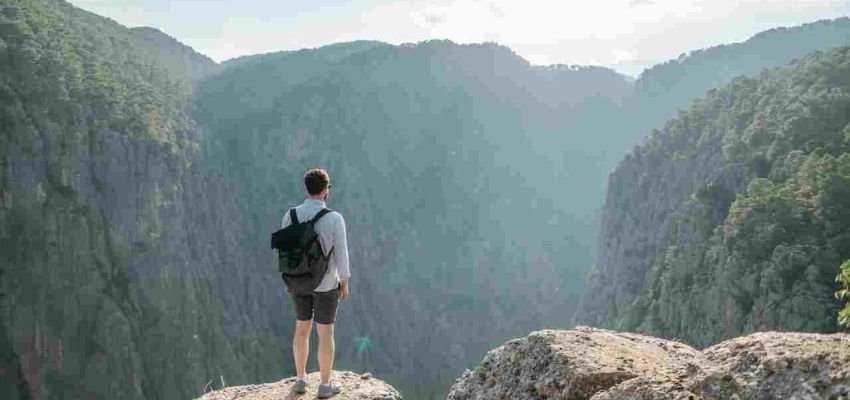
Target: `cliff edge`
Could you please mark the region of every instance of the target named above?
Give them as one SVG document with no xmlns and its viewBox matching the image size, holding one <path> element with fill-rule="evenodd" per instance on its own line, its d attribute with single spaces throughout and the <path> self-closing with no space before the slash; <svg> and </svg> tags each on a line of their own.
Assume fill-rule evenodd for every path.
<svg viewBox="0 0 850 400">
<path fill-rule="evenodd" d="M 230 387 L 206 393 L 197 400 L 228 400 L 232 399 L 251 400 L 309 399 L 316 399 L 318 386 L 320 380 L 319 373 L 316 372 L 308 375 L 309 384 L 305 394 L 298 395 L 291 391 L 296 378 L 290 377 L 271 383 Z M 348 371 L 334 371 L 332 377 L 333 382 L 342 387 L 342 392 L 330 399 L 337 400 L 402 400 L 401 395 L 397 390 L 388 384 L 367 374 L 359 374 Z"/>
</svg>

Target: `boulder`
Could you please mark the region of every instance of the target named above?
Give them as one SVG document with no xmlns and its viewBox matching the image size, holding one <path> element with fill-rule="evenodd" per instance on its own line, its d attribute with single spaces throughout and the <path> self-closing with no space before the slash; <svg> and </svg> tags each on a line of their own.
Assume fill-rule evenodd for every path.
<svg viewBox="0 0 850 400">
<path fill-rule="evenodd" d="M 672 378 L 686 370 L 691 362 L 698 358 L 698 352 L 685 344 L 632 333 L 623 333 L 586 327 L 578 327 L 572 330 L 543 330 L 535 332 L 524 338 L 511 340 L 500 347 L 488 352 L 481 364 L 473 371 L 466 371 L 451 389 L 448 398 L 452 400 L 469 399 L 533 399 L 548 398 L 571 399 L 588 399 L 594 394 L 625 381 L 639 377 L 651 377 Z"/>
<path fill-rule="evenodd" d="M 706 349 L 702 352 L 707 364 L 700 374 L 692 378 L 690 386 L 705 399 L 722 399 L 738 397 L 744 399 L 850 399 L 850 334 L 827 334 L 763 332 L 726 341 Z"/>
</svg>

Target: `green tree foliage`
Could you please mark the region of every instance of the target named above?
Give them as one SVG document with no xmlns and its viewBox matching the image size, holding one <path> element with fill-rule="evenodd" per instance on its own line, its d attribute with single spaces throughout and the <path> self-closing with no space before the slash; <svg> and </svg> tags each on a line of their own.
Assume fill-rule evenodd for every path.
<svg viewBox="0 0 850 400">
<path fill-rule="evenodd" d="M 841 300 L 846 300 L 847 302 L 839 312 L 838 319 L 839 324 L 846 327 L 850 327 L 850 260 L 846 260 L 840 267 L 840 270 L 836 280 L 841 286 L 835 294 L 836 299 Z"/>
<path fill-rule="evenodd" d="M 168 237 L 209 266 L 252 256 L 251 250 L 233 251 L 226 244 L 241 241 L 244 249 L 256 249 L 276 227 L 285 207 L 301 200 L 300 172 L 316 164 L 329 167 L 336 183 L 332 195 L 350 225 L 354 279 L 351 308 L 360 318 L 342 318 L 339 365 L 375 369 L 411 397 L 432 398 L 442 394 L 464 366 L 475 364 L 486 349 L 541 326 L 564 327 L 583 285 L 582 273 L 593 261 L 595 217 L 607 172 L 633 137 L 621 104 L 633 89 L 624 78 L 605 68 L 566 66 L 533 67 L 501 45 L 459 46 L 445 40 L 398 46 L 366 41 L 233 60 L 221 74 L 196 87 L 199 80 L 219 71 L 215 65 L 160 32 L 147 28 L 128 29 L 57 0 L 2 0 L 0 6 L 0 322 L 1 397 L 192 398 L 210 378 L 222 375 L 232 384 L 273 380 L 293 372 L 280 364 L 283 341 L 267 332 L 225 335 L 225 319 L 249 325 L 280 295 L 240 270 L 194 280 L 170 275 L 191 267 L 175 260 L 181 252 L 162 253 Z M 721 183 L 710 183 L 693 195 L 708 242 L 701 247 L 671 246 L 659 256 L 650 280 L 653 295 L 639 298 L 624 324 L 679 333 L 682 317 L 703 324 L 705 338 L 716 336 L 711 319 L 696 320 L 716 298 L 732 299 L 728 311 L 759 307 L 758 321 L 826 314 L 819 294 L 835 258 L 848 256 L 828 251 L 847 248 L 847 160 L 837 152 L 850 141 L 850 125 L 843 121 L 843 140 L 832 134 L 845 104 L 843 70 L 810 62 L 813 71 L 792 84 L 766 77 L 759 98 L 748 95 L 762 80 L 742 80 L 650 137 L 650 149 L 681 161 L 700 154 L 700 144 L 719 131 L 729 131 L 727 148 L 731 161 L 750 166 L 751 191 L 736 194 Z M 641 79 L 652 87 L 655 77 L 674 94 L 667 103 L 636 95 L 657 114 L 667 114 L 709 86 L 715 68 L 699 69 L 703 60 Z M 81 182 L 75 171 L 97 169 L 103 159 L 126 161 L 131 188 L 126 221 L 115 205 L 118 181 Z M 206 128 L 202 166 L 241 185 L 242 191 L 222 194 L 200 183 L 216 180 L 184 165 L 200 145 L 195 124 L 185 111 L 195 88 L 194 115 Z M 182 217 L 227 218 L 231 198 L 238 202 L 248 222 L 235 217 L 201 232 L 217 232 L 209 240 L 196 232 L 175 238 L 168 231 L 192 230 Z M 782 59 L 847 38 L 841 25 L 824 24 L 806 46 L 782 47 Z M 172 180 L 151 183 L 143 168 L 165 164 Z M 230 294 L 213 291 L 219 281 L 238 282 Z M 726 232 L 715 223 L 729 214 L 738 219 Z M 722 51 L 712 54 L 713 62 L 730 67 Z M 745 64 L 753 73 L 766 61 L 754 58 Z M 143 279 L 132 275 L 152 265 L 158 269 Z M 167 203 L 184 205 L 166 220 Z M 774 110 L 750 124 L 753 112 L 764 109 Z M 288 332 L 287 322 L 274 322 L 275 333 Z M 249 305 L 248 310 L 224 307 L 225 301 Z M 710 290 L 716 281 L 725 281 L 721 295 Z M 751 299 L 756 290 L 768 293 L 760 303 Z M 106 135 L 119 143 L 107 154 Z M 202 199 L 221 206 L 205 210 Z M 687 289 L 708 287 L 695 297 Z M 802 234 L 789 242 L 787 230 Z M 625 209 L 629 199 L 614 199 Z M 689 90 L 675 91 L 680 80 Z"/>
<path fill-rule="evenodd" d="M 178 183 L 194 181 L 180 180 L 183 164 L 169 161 L 188 159 L 197 147 L 191 121 L 185 112 L 191 93 L 191 78 L 163 67 L 169 54 L 138 40 L 133 32 L 110 20 L 82 11 L 61 0 L 0 0 L 0 247 L 0 362 L 0 398 L 194 398 L 209 377 L 224 374 L 232 383 L 256 372 L 243 365 L 263 366 L 263 357 L 240 361 L 234 353 L 250 357 L 261 342 L 267 351 L 279 348 L 261 335 L 224 339 L 222 302 L 212 292 L 210 280 L 181 276 L 183 263 L 176 267 L 171 255 L 156 254 L 167 245 L 160 213 L 165 213 L 164 201 L 178 201 L 185 194 L 174 190 L 162 196 L 156 185 L 170 176 L 146 177 L 149 164 L 163 163 Z M 133 182 L 97 181 L 96 176 L 110 176 L 109 172 Z M 141 275 L 139 270 L 153 266 L 162 273 Z M 101 165 L 112 165 L 114 171 L 94 171 Z M 111 139 L 113 152 L 105 155 L 106 141 Z M 120 174 L 122 167 L 133 173 Z"/>
<path fill-rule="evenodd" d="M 625 329 L 639 329 L 663 336 L 679 337 L 703 346 L 745 332 L 764 330 L 834 331 L 839 305 L 834 297 L 836 266 L 850 255 L 850 150 L 846 136 L 850 115 L 850 48 L 844 47 L 826 53 L 816 52 L 785 67 L 764 72 L 757 78 L 739 78 L 701 100 L 666 126 L 663 133 L 638 151 L 660 155 L 678 152 L 695 156 L 706 150 L 710 135 L 722 135 L 727 168 L 739 168 L 748 182 L 744 191 L 733 193 L 713 182 L 693 194 L 704 211 L 719 216 L 704 241 L 678 243 L 676 237 L 656 256 L 642 293 L 624 310 L 619 310 L 616 324 Z"/>
<path fill-rule="evenodd" d="M 160 60 L 148 49 L 137 42 L 130 31 L 115 23 L 75 8 L 67 3 L 54 0 L 9 0 L 3 2 L 0 14 L 0 91 L 5 103 L 2 118 L 14 129 L 4 129 L 5 139 L 28 144 L 36 130 L 26 129 L 55 120 L 61 127 L 78 125 L 81 117 L 91 130 L 103 127 L 125 132 L 135 138 L 149 138 L 183 145 L 189 123 L 183 111 L 190 95 L 188 78 L 168 74 L 160 65 Z M 78 131 L 67 134 L 68 139 L 82 140 L 84 136 Z"/>
</svg>

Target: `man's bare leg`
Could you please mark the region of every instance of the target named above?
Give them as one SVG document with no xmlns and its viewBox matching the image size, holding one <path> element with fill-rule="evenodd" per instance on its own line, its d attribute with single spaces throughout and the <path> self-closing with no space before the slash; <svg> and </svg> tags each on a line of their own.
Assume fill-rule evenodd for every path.
<svg viewBox="0 0 850 400">
<path fill-rule="evenodd" d="M 293 351 L 295 364 L 298 378 L 306 379 L 306 368 L 309 352 L 309 342 L 312 326 L 312 320 L 308 320 L 304 321 L 300 320 L 296 320 L 296 327 L 293 339 Z"/>
<path fill-rule="evenodd" d="M 316 323 L 317 327 L 319 339 L 318 359 L 319 363 L 322 384 L 328 384 L 330 380 L 333 365 L 335 348 L 334 335 L 334 324 L 324 324 Z"/>
</svg>

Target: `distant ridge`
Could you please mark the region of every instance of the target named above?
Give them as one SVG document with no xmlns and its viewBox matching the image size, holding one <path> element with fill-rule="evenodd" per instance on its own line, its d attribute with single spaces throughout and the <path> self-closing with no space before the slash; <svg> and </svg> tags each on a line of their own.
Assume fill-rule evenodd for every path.
<svg viewBox="0 0 850 400">
<path fill-rule="evenodd" d="M 155 28 L 149 27 L 135 27 L 130 30 L 135 39 L 146 48 L 154 52 L 163 64 L 167 68 L 173 73 L 186 75 L 192 82 L 196 82 L 220 71 L 221 66 L 209 57 L 198 52 L 191 47 L 184 44 L 172 37 Z"/>
</svg>

